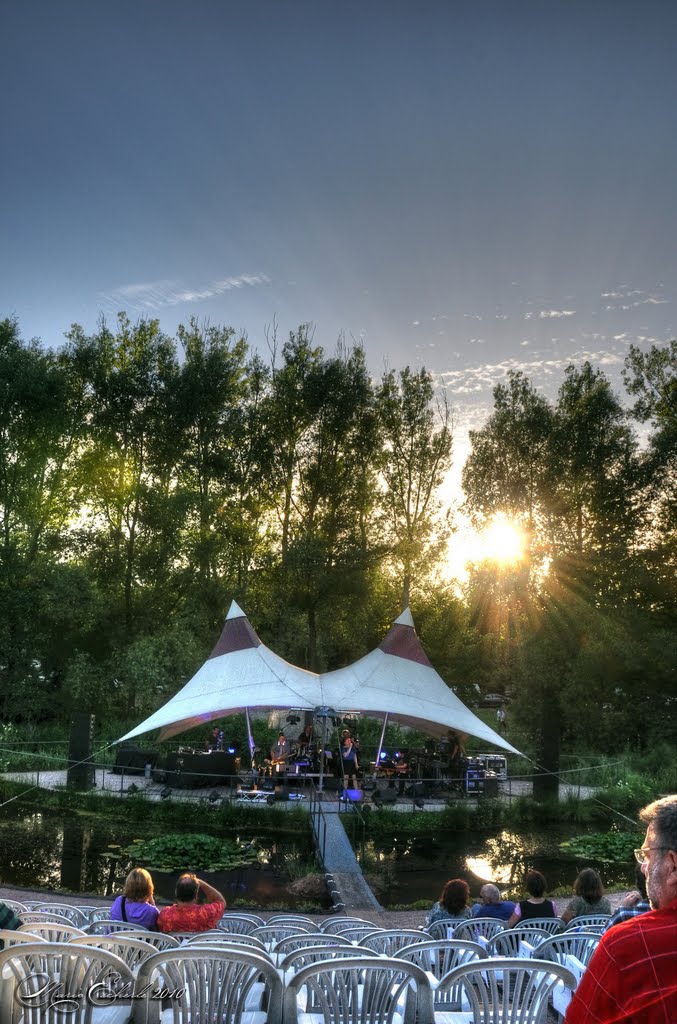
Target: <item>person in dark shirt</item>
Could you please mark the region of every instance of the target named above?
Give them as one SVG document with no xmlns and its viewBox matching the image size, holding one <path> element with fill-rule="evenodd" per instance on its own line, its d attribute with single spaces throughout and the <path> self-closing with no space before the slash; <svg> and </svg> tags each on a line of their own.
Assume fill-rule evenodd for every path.
<svg viewBox="0 0 677 1024">
<path fill-rule="evenodd" d="M 0 929 L 7 930 L 16 930 L 21 926 L 22 922 L 20 918 L 14 913 L 14 911 L 3 902 L 0 902 Z M 4 949 L 4 943 L 0 940 L 0 949 Z"/>
</svg>

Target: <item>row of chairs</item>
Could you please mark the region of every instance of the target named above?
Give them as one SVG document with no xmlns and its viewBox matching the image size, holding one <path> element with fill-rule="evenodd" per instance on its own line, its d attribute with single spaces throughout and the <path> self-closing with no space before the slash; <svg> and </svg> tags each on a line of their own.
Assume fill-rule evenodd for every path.
<svg viewBox="0 0 677 1024">
<path fill-rule="evenodd" d="M 336 1024 L 415 1024 L 469 1024 L 490 1020 L 496 1024 L 519 1019 L 522 1024 L 537 1024 L 555 985 L 572 991 L 577 983 L 572 973 L 554 962 L 508 958 L 490 960 L 480 945 L 454 940 L 420 939 L 391 958 L 380 955 L 372 948 L 344 944 L 305 947 L 290 954 L 276 966 L 271 955 L 240 942 L 226 943 L 224 933 L 212 936 L 195 934 L 181 946 L 158 951 L 147 939 L 118 934 L 107 936 L 78 936 L 71 943 L 19 942 L 0 954 L 0 1020 L 9 1024 L 55 1024 L 64 1017 L 63 993 L 69 994 L 69 1024 L 126 1024 L 133 1006 L 133 1019 L 140 1024 L 158 1024 L 166 1018 L 176 1024 L 276 1024 Z M 59 992 L 60 998 L 52 1003 L 42 998 L 46 992 Z"/>
</svg>

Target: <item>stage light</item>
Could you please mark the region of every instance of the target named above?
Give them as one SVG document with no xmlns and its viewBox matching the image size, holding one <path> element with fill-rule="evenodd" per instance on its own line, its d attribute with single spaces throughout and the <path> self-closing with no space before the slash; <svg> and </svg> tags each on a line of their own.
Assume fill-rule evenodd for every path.
<svg viewBox="0 0 677 1024">
<path fill-rule="evenodd" d="M 425 808 L 425 804 L 424 802 L 421 798 L 417 798 L 414 802 L 416 808 L 421 809 Z"/>
<path fill-rule="evenodd" d="M 286 717 L 286 723 L 291 725 L 295 725 L 299 723 L 301 719 L 299 715 L 291 714 Z"/>
<path fill-rule="evenodd" d="M 389 754 L 385 751 L 381 751 L 380 756 L 380 760 L 384 760 L 388 758 Z"/>
<path fill-rule="evenodd" d="M 170 787 L 166 786 L 160 792 L 160 796 L 163 800 L 168 798 L 172 795 L 172 791 Z"/>
<path fill-rule="evenodd" d="M 230 754 L 235 754 L 237 749 L 235 745 L 231 745 L 227 748 L 227 752 Z"/>
<path fill-rule="evenodd" d="M 221 797 L 218 791 L 212 790 L 208 796 L 209 802 L 213 804 L 219 801 Z"/>
<path fill-rule="evenodd" d="M 127 793 L 128 795 L 132 795 L 140 791 L 139 787 L 136 784 L 132 783 L 127 789 Z"/>
</svg>

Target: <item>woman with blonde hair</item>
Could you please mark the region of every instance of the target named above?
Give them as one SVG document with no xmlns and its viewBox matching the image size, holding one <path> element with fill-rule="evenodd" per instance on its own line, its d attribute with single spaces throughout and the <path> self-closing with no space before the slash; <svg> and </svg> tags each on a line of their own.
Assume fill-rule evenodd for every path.
<svg viewBox="0 0 677 1024">
<path fill-rule="evenodd" d="M 156 930 L 156 923 L 159 912 L 154 901 L 154 888 L 152 878 L 148 871 L 142 868 L 134 868 L 128 875 L 125 882 L 124 893 L 116 898 L 112 905 L 110 913 L 111 919 L 118 921 L 127 922 L 132 925 L 150 930 Z"/>
</svg>

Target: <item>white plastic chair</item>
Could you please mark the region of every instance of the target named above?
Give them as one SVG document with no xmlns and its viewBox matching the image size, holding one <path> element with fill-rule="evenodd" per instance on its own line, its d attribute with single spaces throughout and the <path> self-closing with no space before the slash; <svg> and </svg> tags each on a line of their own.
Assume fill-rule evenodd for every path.
<svg viewBox="0 0 677 1024">
<path fill-rule="evenodd" d="M 84 927 L 83 931 L 87 934 L 94 935 L 107 934 L 119 931 L 140 931 L 138 925 L 119 921 L 108 918 L 102 918 L 94 921 Z"/>
<path fill-rule="evenodd" d="M 500 932 L 505 930 L 505 923 L 495 918 L 485 917 L 478 917 L 471 920 L 465 920 L 459 923 L 454 929 L 454 939 L 476 941 L 479 936 L 487 939 Z"/>
<path fill-rule="evenodd" d="M 329 961 L 340 959 L 354 959 L 358 957 L 378 958 L 379 954 L 373 950 L 351 944 L 337 946 L 321 945 L 308 947 L 291 951 L 278 960 L 277 968 L 282 979 L 285 984 L 303 968 L 309 965 L 319 963 L 325 964 Z"/>
<path fill-rule="evenodd" d="M 441 979 L 436 992 L 442 997 L 446 989 L 457 989 L 461 1002 L 470 1009 L 458 1012 L 435 1011 L 435 1024 L 476 1024 L 480 1022 L 490 1024 L 543 1024 L 547 1010 L 548 999 L 559 981 L 572 992 L 576 986 L 576 979 L 570 971 L 560 965 L 545 961 L 527 959 L 499 958 L 464 964 L 453 969 Z"/>
<path fill-rule="evenodd" d="M 591 914 L 589 915 L 581 915 L 574 918 L 565 926 L 567 931 L 574 929 L 589 931 L 594 928 L 599 928 L 604 930 L 610 919 L 611 915 L 603 914 Z"/>
<path fill-rule="evenodd" d="M 566 956 L 573 956 L 585 966 L 587 966 L 600 940 L 600 934 L 593 932 L 565 932 L 548 938 L 541 941 L 534 950 L 533 957 L 542 960 L 551 960 L 567 967 Z"/>
<path fill-rule="evenodd" d="M 402 959 L 416 964 L 428 975 L 432 991 L 435 1010 L 456 1010 L 461 1008 L 461 1000 L 459 988 L 451 985 L 439 992 L 439 981 L 455 967 L 478 960 L 487 960 L 488 954 L 482 946 L 469 940 L 441 939 L 420 942 L 399 950 L 395 955 L 396 959 Z"/>
<path fill-rule="evenodd" d="M 514 928 L 505 930 L 496 934 L 486 941 L 486 948 L 490 957 L 500 957 L 517 958 L 520 951 L 520 944 L 524 942 L 534 944 L 534 936 L 537 936 L 536 941 L 540 938 L 545 938 L 549 936 L 522 930 Z"/>
<path fill-rule="evenodd" d="M 236 933 L 228 933 L 217 929 L 199 933 L 192 933 L 184 939 L 183 945 L 205 944 L 204 943 L 242 946 L 253 949 L 255 951 L 266 952 L 266 947 L 262 940 L 252 935 Z"/>
<path fill-rule="evenodd" d="M 32 942 L 13 946 L 0 952 L 0 976 L 3 980 L 0 990 L 0 1020 L 5 1024 L 16 1021 L 15 1010 L 20 1007 L 20 1024 L 63 1024 L 65 1018 L 69 1024 L 125 1024 L 130 1018 L 134 976 L 123 960 L 108 951 L 65 943 Z M 68 1014 L 61 999 L 49 999 L 49 991 L 69 994 Z M 112 1001 L 105 994 L 114 991 L 117 997 Z"/>
<path fill-rule="evenodd" d="M 372 922 L 356 917 L 332 917 L 320 922 L 320 928 L 322 932 L 329 934 L 338 934 L 342 932 L 347 928 L 355 926 L 369 926 L 372 930 L 376 927 Z"/>
<path fill-rule="evenodd" d="M 108 950 L 123 960 L 132 971 L 136 973 L 141 963 L 158 952 L 155 946 L 144 939 L 131 937 L 126 933 L 119 933 L 112 935 L 86 935 L 74 938 L 71 942 L 75 945 L 83 945 L 89 948 L 94 948 Z"/>
<path fill-rule="evenodd" d="M 202 1022 L 225 1024 L 280 1024 L 282 1007 L 282 981 L 270 961 L 255 951 L 239 947 L 235 949 L 185 947 L 159 953 L 145 961 L 139 969 L 136 991 L 138 995 L 136 1021 L 140 1024 L 159 1024 L 161 1001 L 152 998 L 152 988 L 161 987 L 182 994 L 180 999 L 171 1000 L 172 1024 L 196 1024 Z"/>
<path fill-rule="evenodd" d="M 434 1019 L 431 987 L 425 972 L 414 964 L 401 960 L 376 956 L 371 959 L 362 956 L 343 959 L 338 956 L 330 961 L 311 964 L 300 969 L 287 983 L 284 999 L 284 1024 L 337 1024 L 415 1024 L 432 1024 Z"/>
<path fill-rule="evenodd" d="M 288 936 L 279 940 L 275 948 L 278 958 L 286 956 L 290 953 L 307 948 L 319 947 L 330 948 L 342 947 L 351 949 L 355 948 L 351 940 L 341 935 L 334 935 L 323 933 L 310 933 Z"/>
<path fill-rule="evenodd" d="M 47 942 L 54 943 L 67 943 L 76 937 L 86 936 L 86 933 L 81 929 L 69 924 L 51 921 L 45 922 L 36 922 L 21 925 L 17 930 L 19 932 L 27 932 L 44 938 Z"/>
<path fill-rule="evenodd" d="M 265 925 L 265 920 L 258 915 L 231 913 L 227 911 L 217 923 L 216 927 L 230 933 L 244 933 L 249 934 L 256 928 Z"/>
<path fill-rule="evenodd" d="M 565 928 L 564 923 L 561 918 L 557 917 L 551 918 L 534 918 L 523 921 L 518 921 L 514 928 L 537 932 L 546 935 L 550 935 L 557 934 Z"/>
<path fill-rule="evenodd" d="M 265 923 L 268 925 L 293 925 L 300 924 L 305 926 L 308 931 L 317 932 L 321 931 L 320 926 L 305 915 L 289 914 L 277 914 L 270 917 Z"/>
<path fill-rule="evenodd" d="M 302 925 L 265 925 L 254 930 L 251 934 L 263 941 L 267 950 L 274 950 L 277 943 L 281 939 L 290 935 L 309 934 L 309 930 Z"/>
<path fill-rule="evenodd" d="M 61 924 L 68 926 L 72 924 L 69 918 L 57 912 L 37 912 L 29 911 L 20 915 L 22 924 L 43 923 L 52 923 Z"/>
<path fill-rule="evenodd" d="M 377 931 L 381 931 L 385 929 L 376 928 L 370 923 L 366 923 L 362 925 L 357 925 L 353 924 L 343 929 L 339 932 L 329 933 L 326 932 L 322 934 L 330 934 L 339 935 L 347 939 L 351 942 L 361 944 L 361 940 L 367 935 L 373 934 Z"/>
<path fill-rule="evenodd" d="M 454 937 L 456 927 L 470 919 L 460 918 L 450 918 L 439 920 L 427 926 L 425 930 L 431 939 L 450 939 Z"/>
<path fill-rule="evenodd" d="M 32 913 L 43 912 L 52 914 L 54 913 L 58 914 L 66 918 L 72 924 L 79 928 L 82 928 L 89 923 L 89 917 L 79 907 L 72 905 L 45 901 L 41 903 L 34 903 L 32 909 Z"/>
<path fill-rule="evenodd" d="M 360 939 L 360 945 L 373 949 L 381 955 L 392 957 L 400 949 L 418 942 L 423 942 L 428 938 L 426 933 L 412 929 L 395 928 L 373 931 Z"/>
<path fill-rule="evenodd" d="M 38 934 L 34 934 L 26 930 L 22 931 L 7 929 L 0 929 L 0 942 L 2 945 L 0 948 L 7 948 L 12 945 L 21 943 L 23 944 L 32 942 L 47 941 L 44 937 Z"/>
</svg>

